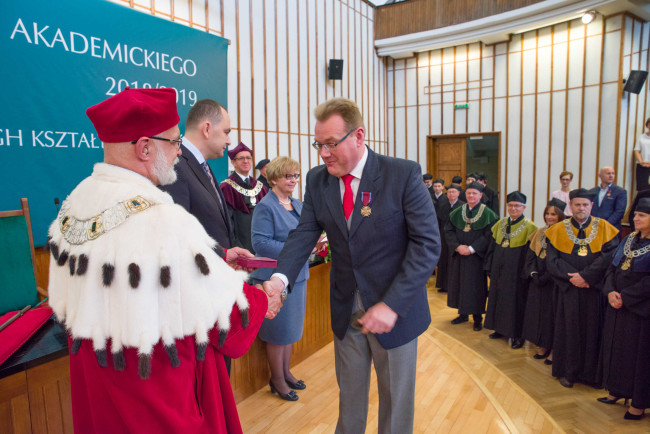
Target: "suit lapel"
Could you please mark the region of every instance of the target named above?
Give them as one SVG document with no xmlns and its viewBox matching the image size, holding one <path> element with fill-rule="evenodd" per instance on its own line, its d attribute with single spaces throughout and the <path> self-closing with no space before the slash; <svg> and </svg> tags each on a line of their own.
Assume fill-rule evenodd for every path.
<svg viewBox="0 0 650 434">
<path fill-rule="evenodd" d="M 330 212 L 333 218 L 340 230 L 346 240 L 348 239 L 348 232 L 347 223 L 343 211 L 340 189 L 339 180 L 337 177 L 327 174 L 327 183 L 324 187 L 324 194 L 326 203 L 330 210 Z"/>
<path fill-rule="evenodd" d="M 217 202 L 217 206 L 221 213 L 223 219 L 226 223 L 226 227 L 229 227 L 229 223 L 222 205 L 220 204 L 226 204 L 223 196 L 218 197 L 217 195 L 221 195 L 221 191 L 216 191 L 200 163 L 196 159 L 192 153 L 183 146 L 183 152 L 181 157 L 186 159 L 189 167 L 194 173 L 199 182 L 204 186 Z M 215 181 L 215 184 L 217 184 L 216 178 L 208 164 L 208 166 Z M 216 188 L 219 189 L 218 185 Z"/>
<path fill-rule="evenodd" d="M 381 175 L 379 172 L 378 159 L 375 153 L 368 148 L 368 157 L 363 172 L 358 191 L 356 196 L 354 209 L 351 217 L 350 234 L 351 239 L 361 224 L 368 217 L 363 217 L 361 214 L 361 209 L 364 205 L 362 199 L 362 192 L 369 192 L 371 195 L 371 201 L 369 205 L 372 209 L 372 204 L 376 201 L 377 197 L 380 193 L 381 181 Z"/>
</svg>

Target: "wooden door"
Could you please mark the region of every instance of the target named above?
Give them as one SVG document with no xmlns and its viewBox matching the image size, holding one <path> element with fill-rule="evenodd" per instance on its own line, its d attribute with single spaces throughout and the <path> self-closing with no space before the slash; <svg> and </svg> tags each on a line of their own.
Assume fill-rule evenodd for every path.
<svg viewBox="0 0 650 434">
<path fill-rule="evenodd" d="M 466 137 L 428 137 L 429 144 L 428 149 L 428 171 L 436 178 L 441 178 L 445 181 L 445 185 L 449 185 L 454 176 L 461 176 L 463 179 L 462 184 L 464 188 L 466 165 Z"/>
</svg>

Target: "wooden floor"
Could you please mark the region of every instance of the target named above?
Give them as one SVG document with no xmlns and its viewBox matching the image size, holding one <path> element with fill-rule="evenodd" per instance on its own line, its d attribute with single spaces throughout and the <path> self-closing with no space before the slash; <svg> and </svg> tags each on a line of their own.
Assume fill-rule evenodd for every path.
<svg viewBox="0 0 650 434">
<path fill-rule="evenodd" d="M 456 316 L 456 312 L 446 307 L 446 296 L 429 287 L 429 299 L 432 315 L 432 326 L 419 339 L 416 391 L 416 407 L 414 430 L 419 433 L 552 433 L 556 432 L 579 433 L 650 433 L 650 417 L 637 422 L 622 419 L 626 409 L 623 405 L 607 406 L 596 401 L 596 397 L 605 396 L 606 392 L 577 384 L 571 389 L 563 388 L 551 375 L 551 367 L 532 357 L 536 349 L 527 345 L 524 349 L 512 350 L 505 340 L 489 340 L 489 331 L 473 332 L 471 322 L 453 326 L 448 322 Z M 338 390 L 335 377 L 333 347 L 331 343 L 292 369 L 293 374 L 307 382 L 308 390 L 298 392 L 300 399 L 296 402 L 286 402 L 271 394 L 268 386 L 237 405 L 244 433 L 272 432 L 277 433 L 330 433 L 334 431 L 338 412 Z M 367 429 L 369 433 L 377 432 L 377 416 L 378 402 L 376 384 L 374 377 L 371 386 Z"/>
</svg>

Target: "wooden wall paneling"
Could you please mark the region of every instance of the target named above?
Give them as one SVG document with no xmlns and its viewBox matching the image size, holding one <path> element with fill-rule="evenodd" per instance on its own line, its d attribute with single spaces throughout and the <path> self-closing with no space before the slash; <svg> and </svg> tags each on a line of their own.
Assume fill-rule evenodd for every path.
<svg viewBox="0 0 650 434">
<path fill-rule="evenodd" d="M 619 172 L 619 152 L 621 133 L 620 134 L 623 116 L 622 111 L 622 107 L 623 85 L 622 80 L 619 79 L 617 95 L 617 108 L 616 135 L 614 155 L 614 166 L 616 171 Z M 623 77 L 623 67 L 624 45 L 626 37 L 626 20 L 621 18 L 621 23 L 619 61 L 619 70 L 618 77 Z"/>
<path fill-rule="evenodd" d="M 410 70 L 407 66 L 407 62 L 411 59 L 403 59 L 404 72 L 403 73 L 404 92 L 403 109 L 403 116 L 404 114 L 403 122 L 404 122 L 403 126 L 404 136 L 403 145 L 404 151 L 403 158 L 408 159 L 409 157 L 409 136 L 408 109 L 410 93 L 410 89 L 414 86 L 408 86 L 408 83 L 412 83 L 411 78 Z"/>
<path fill-rule="evenodd" d="M 456 111 L 455 107 L 456 101 L 456 81 L 457 83 L 456 72 L 457 46 L 454 46 L 453 49 L 453 63 L 452 61 L 453 71 L 452 76 L 453 78 L 449 86 L 451 93 L 453 97 L 452 106 L 452 128 L 451 133 L 457 133 L 456 122 Z"/>
<path fill-rule="evenodd" d="M 26 373 L 20 372 L 4 378 L 0 380 L 0 432 L 11 434 L 28 433 L 32 432 L 31 425 Z"/>
<path fill-rule="evenodd" d="M 583 63 L 583 106 L 581 123 L 582 133 L 581 141 L 583 145 L 581 154 L 582 168 L 582 185 L 595 185 L 594 180 L 597 173 L 597 159 L 599 152 L 599 147 L 600 79 L 602 44 L 601 22 L 595 21 L 585 27 L 585 36 L 583 50 L 584 54 Z"/>
<path fill-rule="evenodd" d="M 420 90 L 419 77 L 420 73 L 419 64 L 419 53 L 416 53 L 415 56 L 416 69 L 415 70 L 415 111 L 416 123 L 416 146 L 415 161 L 421 161 L 419 141 L 420 139 L 420 118 L 419 114 L 420 106 L 419 102 Z"/>
<path fill-rule="evenodd" d="M 26 374 L 32 429 L 34 433 L 45 433 L 49 432 L 64 433 L 73 433 L 70 386 L 69 359 L 67 356 L 27 370 Z"/>
<path fill-rule="evenodd" d="M 547 170 L 547 186 L 548 196 L 550 199 L 551 192 L 555 190 L 551 186 L 551 169 L 553 145 L 553 99 L 555 94 L 554 89 L 554 65 L 555 49 L 554 51 L 555 43 L 554 44 L 555 36 L 555 26 L 550 26 L 551 31 L 550 33 L 551 41 L 550 64 L 550 80 L 549 87 L 550 97 L 549 106 L 551 110 L 551 114 L 549 117 L 548 146 L 548 150 L 549 158 Z"/>
<path fill-rule="evenodd" d="M 393 89 L 392 95 L 393 117 L 392 121 L 393 139 L 393 145 L 392 156 L 397 156 L 396 152 L 397 152 L 396 141 L 397 143 L 397 134 L 396 129 L 397 131 L 396 122 L 397 118 L 396 109 L 397 104 L 396 99 L 397 94 L 396 93 L 397 83 L 396 85 L 397 79 L 396 64 L 395 59 L 391 59 L 392 73 L 392 91 Z"/>
<path fill-rule="evenodd" d="M 493 112 L 495 129 L 493 130 L 502 132 L 501 137 L 501 147 L 502 151 L 500 155 L 499 162 L 501 168 L 499 182 L 502 187 L 500 197 L 500 206 L 505 204 L 505 197 L 507 189 L 506 180 L 507 133 L 508 101 L 507 94 L 508 80 L 508 42 L 494 45 L 494 75 L 495 79 L 494 90 L 494 108 Z"/>
<path fill-rule="evenodd" d="M 599 16 L 601 28 L 600 49 L 601 47 L 599 61 L 600 67 L 598 68 L 599 72 L 598 83 L 597 123 L 596 156 L 596 163 L 594 169 L 597 172 L 600 164 L 601 146 L 601 125 L 603 108 L 602 110 L 603 88 L 603 76 L 605 52 L 605 24 L 606 20 Z M 594 180 L 597 184 L 597 176 Z"/>
</svg>

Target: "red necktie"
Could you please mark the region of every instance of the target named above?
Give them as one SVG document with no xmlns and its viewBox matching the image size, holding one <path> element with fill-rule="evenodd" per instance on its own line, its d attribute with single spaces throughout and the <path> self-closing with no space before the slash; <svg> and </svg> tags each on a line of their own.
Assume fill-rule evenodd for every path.
<svg viewBox="0 0 650 434">
<path fill-rule="evenodd" d="M 343 198 L 343 209 L 346 220 L 348 220 L 353 210 L 354 206 L 353 195 L 351 187 L 351 183 L 354 178 L 352 174 L 342 175 L 341 179 L 343 180 L 345 187 Z"/>
</svg>

